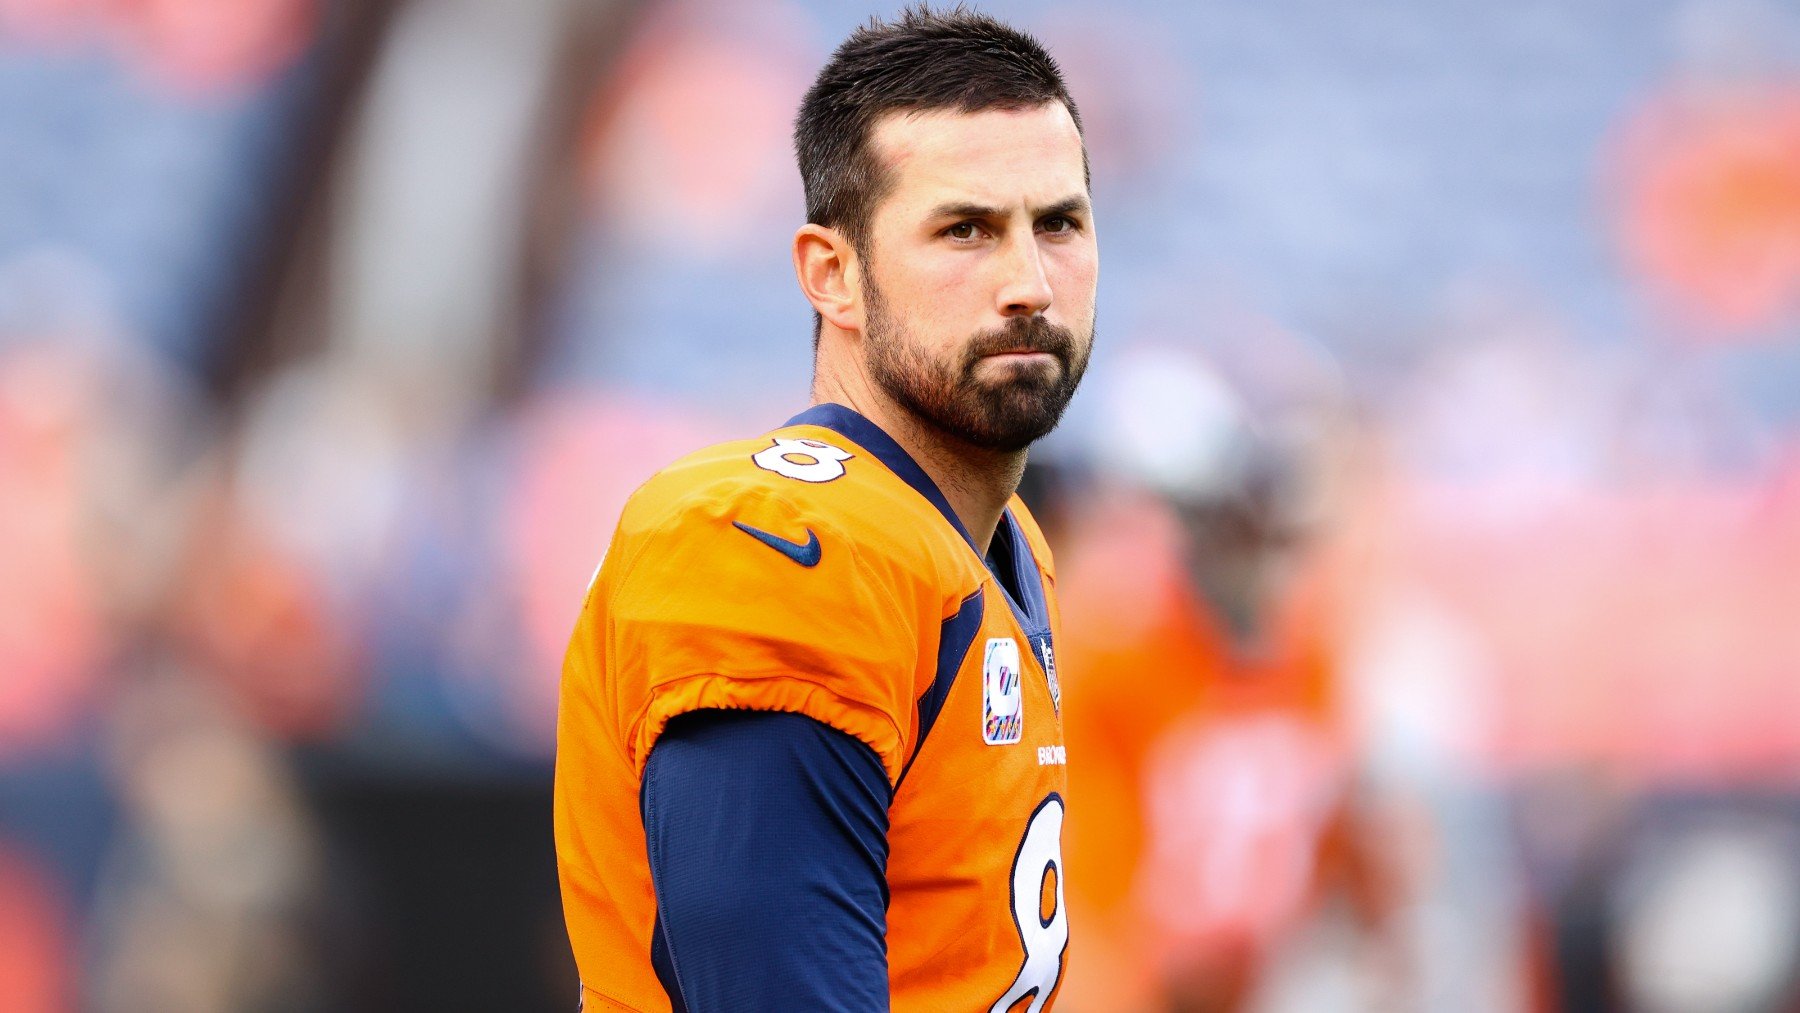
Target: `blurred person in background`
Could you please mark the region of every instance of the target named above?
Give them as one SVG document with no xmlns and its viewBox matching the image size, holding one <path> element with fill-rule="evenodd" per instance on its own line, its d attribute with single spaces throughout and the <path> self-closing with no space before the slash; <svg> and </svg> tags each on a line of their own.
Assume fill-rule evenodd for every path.
<svg viewBox="0 0 1800 1013">
<path fill-rule="evenodd" d="M 1084 511 L 1066 557 L 1068 632 L 1065 650 L 1072 803 L 1084 817 L 1069 830 L 1070 908 L 1087 928 L 1081 959 L 1072 966 L 1066 1000 L 1076 1010 L 1242 1010 L 1271 1001 L 1272 967 L 1328 898 L 1343 899 L 1356 929 L 1366 936 L 1382 927 L 1387 885 L 1355 816 L 1352 743 L 1340 707 L 1340 611 L 1318 544 L 1318 451 L 1256 417 L 1222 376 L 1196 354 L 1169 348 L 1144 348 L 1115 361 L 1103 387 L 1095 466 L 1114 484 Z M 1372 993 L 1361 986 L 1315 993 L 1295 1007 L 1368 1008 Z"/>
<path fill-rule="evenodd" d="M 112 772 L 128 815 L 130 830 L 119 837 L 106 873 L 96 958 L 89 981 L 88 1004 L 95 1010 L 175 1009 L 205 1013 L 305 1011 L 321 1008 L 329 997 L 318 951 L 321 924 L 319 849 L 316 827 L 280 751 L 247 722 L 211 687 L 172 667 L 137 679 L 118 706 L 111 745 Z"/>
<path fill-rule="evenodd" d="M 0 972 L 0 1009 L 24 1011 L 370 1009 L 535 1006 L 573 991 L 573 969 L 560 946 L 547 822 L 553 692 L 520 691 L 508 613 L 454 642 L 458 618 L 437 606 L 501 549 L 469 502 L 467 475 L 499 470 L 490 389 L 506 386 L 508 300 L 526 244 L 497 238 L 537 220 L 516 208 L 554 201 L 540 181 L 574 165 L 527 147 L 573 144 L 586 82 L 607 65 L 594 26 L 630 4 L 338 3 L 315 0 L 133 4 L 8 0 L 0 12 L 0 462 L 8 599 L 0 634 L 0 850 L 0 916 L 10 954 Z M 442 273 L 404 244 L 422 231 L 385 216 L 399 211 L 432 220 L 423 245 L 468 255 Z M 432 543 L 447 512 L 466 527 Z M 453 305 L 430 290 L 436 280 L 467 300 Z M 489 157 L 444 158 L 459 145 Z"/>
</svg>

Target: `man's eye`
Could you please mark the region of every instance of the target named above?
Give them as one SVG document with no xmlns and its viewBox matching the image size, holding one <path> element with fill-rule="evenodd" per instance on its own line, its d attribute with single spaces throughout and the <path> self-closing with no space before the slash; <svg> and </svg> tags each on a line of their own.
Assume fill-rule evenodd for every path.
<svg viewBox="0 0 1800 1013">
<path fill-rule="evenodd" d="M 1075 223 L 1070 219 L 1064 216 L 1054 216 L 1045 220 L 1042 224 L 1043 231 L 1053 234 L 1067 233 L 1075 230 Z"/>
<path fill-rule="evenodd" d="M 953 238 L 963 240 L 975 238 L 979 228 L 973 223 L 965 222 L 951 226 L 946 233 Z"/>
</svg>

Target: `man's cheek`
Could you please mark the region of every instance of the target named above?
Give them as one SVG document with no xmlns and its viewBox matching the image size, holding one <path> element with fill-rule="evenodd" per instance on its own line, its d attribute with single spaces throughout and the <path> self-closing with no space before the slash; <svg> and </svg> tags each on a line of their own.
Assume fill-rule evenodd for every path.
<svg viewBox="0 0 1800 1013">
<path fill-rule="evenodd" d="M 1061 269 L 1052 283 L 1052 289 L 1059 301 L 1065 301 L 1071 310 L 1090 314 L 1097 288 L 1098 263 L 1090 259 L 1083 259 L 1060 265 Z"/>
</svg>

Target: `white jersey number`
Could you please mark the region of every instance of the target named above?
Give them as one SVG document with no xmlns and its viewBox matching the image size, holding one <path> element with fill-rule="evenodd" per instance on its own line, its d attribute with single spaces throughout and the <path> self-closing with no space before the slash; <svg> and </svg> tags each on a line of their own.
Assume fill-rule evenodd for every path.
<svg viewBox="0 0 1800 1013">
<path fill-rule="evenodd" d="M 771 446 L 751 456 L 758 467 L 790 478 L 813 483 L 829 482 L 845 475 L 845 469 L 842 462 L 853 457 L 849 452 L 817 440 L 780 438 L 776 437 Z"/>
<path fill-rule="evenodd" d="M 990 1013 L 1003 1013 L 1028 996 L 1032 997 L 1026 1013 L 1040 1013 L 1059 981 L 1069 936 L 1068 920 L 1064 897 L 1061 837 L 1065 811 L 1062 797 L 1053 793 L 1039 805 L 1026 829 L 1013 866 L 1011 888 L 1013 915 L 1025 956 L 1020 970 L 1010 989 L 990 1006 Z"/>
</svg>

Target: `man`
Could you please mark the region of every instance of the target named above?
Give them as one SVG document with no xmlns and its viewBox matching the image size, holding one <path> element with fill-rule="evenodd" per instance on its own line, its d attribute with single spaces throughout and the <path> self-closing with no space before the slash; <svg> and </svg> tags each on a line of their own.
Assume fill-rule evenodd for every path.
<svg viewBox="0 0 1800 1013">
<path fill-rule="evenodd" d="M 1036 41 L 982 15 L 920 8 L 858 30 L 837 50 L 804 100 L 795 131 L 809 217 L 792 243 L 797 279 L 816 312 L 814 406 L 772 433 L 692 454 L 651 479 L 629 501 L 585 605 L 564 666 L 555 826 L 566 918 L 590 1007 L 635 1010 L 1045 1010 L 1055 996 L 1068 944 L 1060 854 L 1065 788 L 1051 559 L 1036 526 L 1014 495 L 1029 445 L 1055 427 L 1085 368 L 1091 347 L 1098 258 L 1078 116 L 1054 62 Z"/>
<path fill-rule="evenodd" d="M 1097 425 L 1113 485 L 1072 529 L 1063 558 L 1071 615 L 1061 646 L 1070 667 L 1068 743 L 1083 761 L 1071 774 L 1071 799 L 1085 817 L 1065 838 L 1065 853 L 1081 872 L 1067 895 L 1091 943 L 1062 988 L 1067 1006 L 1121 1013 L 1176 1009 L 1225 1013 L 1268 1006 L 1312 936 L 1342 914 L 1355 915 L 1359 943 L 1380 939 L 1392 894 L 1350 793 L 1352 748 L 1341 698 L 1342 563 L 1320 523 L 1329 507 L 1303 469 L 1324 467 L 1320 445 L 1302 445 L 1271 422 L 1301 417 L 1294 403 L 1279 417 L 1260 418 L 1210 365 L 1182 349 L 1140 347 L 1112 361 Z M 1400 964 L 1380 967 L 1396 987 Z M 1154 442 L 1131 437 L 1146 432 L 1165 434 Z"/>
</svg>

